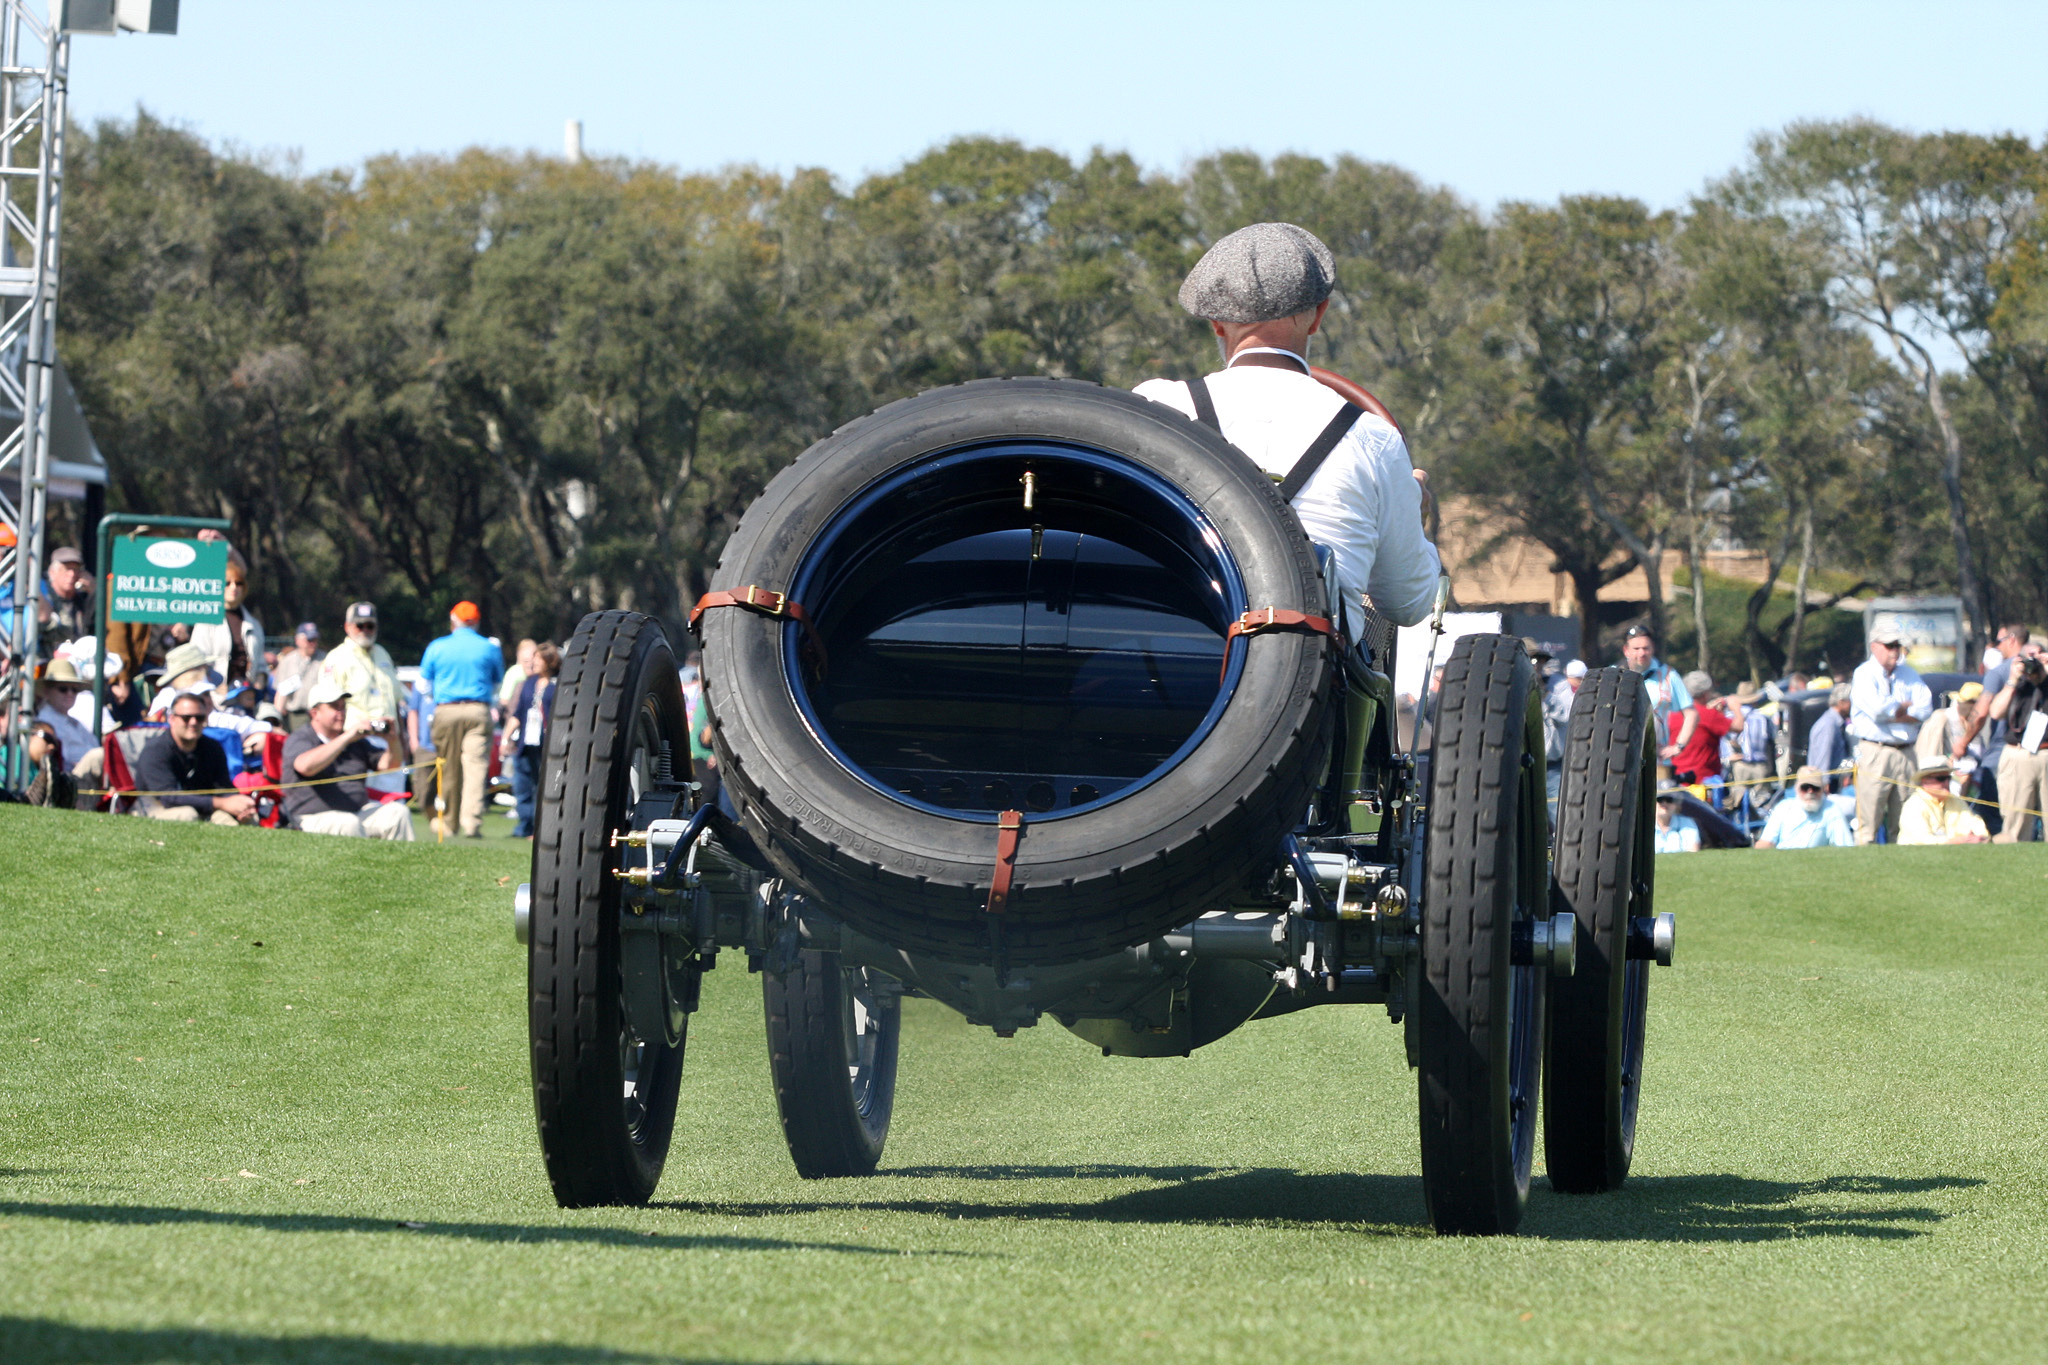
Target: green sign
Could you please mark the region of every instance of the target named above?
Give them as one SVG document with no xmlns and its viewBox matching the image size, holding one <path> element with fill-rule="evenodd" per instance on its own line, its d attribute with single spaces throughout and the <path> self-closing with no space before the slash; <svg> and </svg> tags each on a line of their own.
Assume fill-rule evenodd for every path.
<svg viewBox="0 0 2048 1365">
<path fill-rule="evenodd" d="M 224 587 L 228 548 L 224 541 L 204 542 L 190 539 L 120 537 L 113 540 L 111 573 L 108 584 L 111 621 L 162 623 L 220 623 L 224 617 Z"/>
</svg>

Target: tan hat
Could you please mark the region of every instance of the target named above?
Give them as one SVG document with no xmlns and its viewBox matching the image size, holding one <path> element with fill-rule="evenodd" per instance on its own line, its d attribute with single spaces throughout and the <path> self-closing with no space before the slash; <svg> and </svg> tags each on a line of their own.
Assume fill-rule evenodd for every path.
<svg viewBox="0 0 2048 1365">
<path fill-rule="evenodd" d="M 351 694 L 340 682 L 332 678 L 323 676 L 313 684 L 306 698 L 305 704 L 308 710 L 315 706 L 326 704 L 339 704 L 347 701 Z"/>
<path fill-rule="evenodd" d="M 73 662 L 67 658 L 58 657 L 45 664 L 38 685 L 59 684 L 82 686 L 84 681 Z"/>
<path fill-rule="evenodd" d="M 1916 776 L 1916 780 L 1921 781 L 1937 776 L 1946 777 L 1952 775 L 1954 768 L 1950 762 L 1938 759 L 1931 762 L 1924 762 L 1919 766 Z"/>
<path fill-rule="evenodd" d="M 1974 701 L 1981 697 L 1984 691 L 1982 682 L 1970 681 L 1962 684 L 1955 692 L 1954 699 L 1959 702 L 1967 702 Z"/>
<path fill-rule="evenodd" d="M 1737 687 L 1732 699 L 1736 702 L 1742 704 L 1748 704 L 1765 696 L 1764 690 L 1751 680 L 1744 680 Z"/>
<path fill-rule="evenodd" d="M 1794 775 L 1794 786 L 1807 785 L 1814 785 L 1825 789 L 1828 785 L 1826 776 L 1817 768 L 1810 765 L 1802 765 Z"/>
<path fill-rule="evenodd" d="M 210 656 L 199 646 L 187 641 L 170 650 L 164 661 L 162 677 L 166 684 L 172 683 L 182 675 L 195 669 L 210 668 L 211 662 Z"/>
</svg>

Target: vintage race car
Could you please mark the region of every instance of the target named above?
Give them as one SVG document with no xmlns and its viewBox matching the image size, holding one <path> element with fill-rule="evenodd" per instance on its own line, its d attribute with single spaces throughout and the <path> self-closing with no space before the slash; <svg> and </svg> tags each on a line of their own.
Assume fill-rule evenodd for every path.
<svg viewBox="0 0 2048 1365">
<path fill-rule="evenodd" d="M 721 949 L 739 949 L 764 980 L 773 1080 L 790 1153 L 806 1177 L 874 1172 L 890 1122 L 903 995 L 933 997 L 1004 1036 L 1050 1017 L 1111 1057 L 1183 1056 L 1252 1021 L 1315 1006 L 1380 1006 L 1403 1030 L 1419 1093 L 1422 1174 L 1432 1221 L 1443 1232 L 1511 1232 L 1527 1201 L 1541 1085 L 1548 1179 L 1562 1191 L 1612 1190 L 1629 1171 L 1642 1073 L 1648 965 L 1670 960 L 1671 917 L 1653 912 L 1654 748 L 1648 699 L 1633 674 L 1596 669 L 1576 694 L 1554 832 L 1546 815 L 1540 681 L 1516 638 L 1467 636 L 1447 656 L 1428 755 L 1396 744 L 1391 630 L 1365 602 L 1341 600 L 1279 487 L 1213 430 L 1133 394 L 1078 382 L 1024 379 L 974 382 L 898 402 L 831 434 L 779 475 L 745 515 L 696 614 L 720 792 L 694 780 L 675 646 L 655 618 L 617 610 L 587 616 L 569 643 L 545 744 L 531 884 L 521 888 L 515 922 L 529 948 L 532 1073 L 543 1155 L 564 1206 L 647 1201 L 674 1131 L 687 1021 Z"/>
</svg>

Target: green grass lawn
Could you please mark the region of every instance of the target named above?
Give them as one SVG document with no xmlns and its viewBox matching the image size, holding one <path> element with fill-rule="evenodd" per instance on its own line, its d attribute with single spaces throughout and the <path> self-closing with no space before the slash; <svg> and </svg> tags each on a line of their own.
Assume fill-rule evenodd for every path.
<svg viewBox="0 0 2048 1365">
<path fill-rule="evenodd" d="M 520 844 L 384 845 L 0 807 L 0 1361 L 582 1361 L 2037 1360 L 2048 1354 L 2048 848 L 2020 847 L 1707 854 L 1659 861 L 1660 907 L 1679 913 L 1679 965 L 1654 977 L 1648 1080 L 1635 1173 L 1623 1193 L 1585 1200 L 1535 1191 L 1521 1237 L 1438 1239 L 1422 1221 L 1412 1077 L 1382 1011 L 1326 1009 L 1256 1024 L 1187 1060 L 1107 1060 L 1050 1023 L 1005 1043 L 922 1001 L 907 1004 L 901 1090 L 882 1176 L 861 1181 L 800 1182 L 783 1152 L 768 1086 L 758 983 L 727 953 L 693 1026 L 678 1139 L 655 1207 L 567 1213 L 553 1207 L 536 1149 L 524 1056 L 523 956 L 509 934 L 509 889 L 525 875 Z"/>
</svg>

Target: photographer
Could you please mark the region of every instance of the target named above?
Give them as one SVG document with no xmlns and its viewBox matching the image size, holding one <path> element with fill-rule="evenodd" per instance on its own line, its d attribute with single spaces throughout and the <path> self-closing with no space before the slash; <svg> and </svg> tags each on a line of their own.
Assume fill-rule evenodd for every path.
<svg viewBox="0 0 2048 1365">
<path fill-rule="evenodd" d="M 2048 696 L 2048 666 L 2044 666 L 2041 647 L 2029 641 L 2020 648 L 2005 682 L 1989 703 L 1989 716 L 2002 723 L 2005 743 L 1997 765 L 1997 786 L 2002 826 L 1997 842 L 2040 840 L 2038 817 L 2027 812 L 2042 810 L 2048 797 Z"/>
<path fill-rule="evenodd" d="M 348 694 L 330 679 L 316 681 L 309 696 L 309 723 L 286 739 L 283 755 L 287 781 L 283 808 L 293 827 L 309 833 L 408 841 L 415 837 L 409 810 L 404 801 L 374 802 L 362 778 L 374 770 L 386 770 L 400 766 L 397 745 L 378 751 L 363 736 L 390 723 L 348 714 Z M 291 786 L 300 782 L 316 782 L 321 785 Z"/>
</svg>

